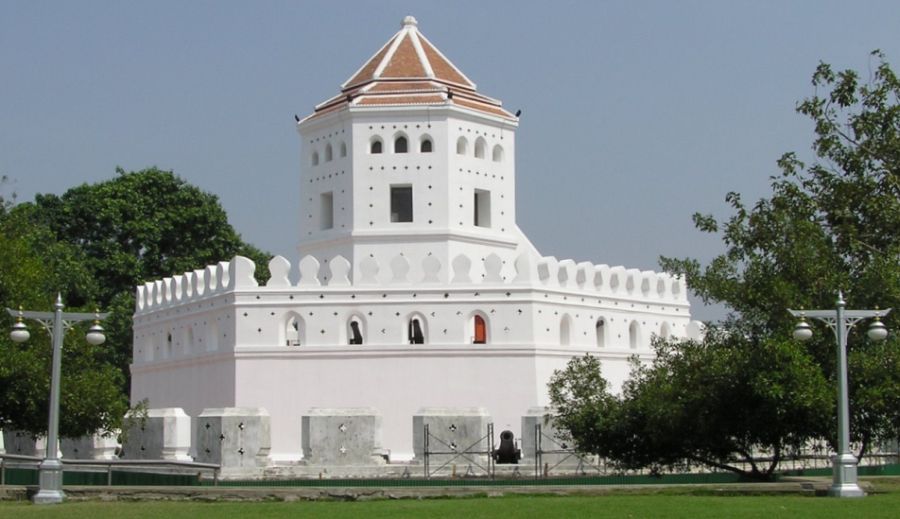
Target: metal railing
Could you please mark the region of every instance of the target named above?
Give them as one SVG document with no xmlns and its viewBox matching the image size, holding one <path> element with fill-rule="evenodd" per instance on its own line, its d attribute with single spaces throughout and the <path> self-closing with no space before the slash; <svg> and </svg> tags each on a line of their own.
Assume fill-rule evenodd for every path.
<svg viewBox="0 0 900 519">
<path fill-rule="evenodd" d="M 170 460 L 125 460 L 121 459 L 103 460 L 72 460 L 60 459 L 64 467 L 105 467 L 107 478 L 107 486 L 111 486 L 113 471 L 121 468 L 133 469 L 128 472 L 134 472 L 138 469 L 178 468 L 185 469 L 198 469 L 202 472 L 207 471 L 212 472 L 213 486 L 218 486 L 221 466 L 217 464 Z M 43 461 L 43 457 L 0 453 L 0 486 L 6 485 L 6 468 L 12 468 L 10 462 L 18 468 L 24 465 L 32 465 L 36 468 Z M 184 474 L 183 470 L 177 474 Z"/>
<path fill-rule="evenodd" d="M 576 459 L 578 462 L 574 472 L 577 474 L 586 475 L 586 467 L 594 469 L 598 475 L 605 473 L 602 468 L 588 460 L 585 454 L 580 452 L 564 443 L 562 444 L 555 437 L 545 434 L 542 430 L 541 423 L 536 423 L 534 431 L 535 446 L 534 455 L 534 478 L 548 477 L 553 470 L 570 460 Z M 556 455 L 559 457 L 552 466 L 548 463 L 543 463 L 543 457 L 545 454 L 550 455 Z M 544 439 L 549 442 L 549 449 L 544 449 Z"/>
<path fill-rule="evenodd" d="M 493 423 L 488 423 L 486 434 L 470 444 L 461 449 L 453 443 L 449 444 L 442 439 L 432 434 L 429 429 L 429 424 L 424 424 L 423 437 L 424 442 L 423 461 L 425 478 L 429 478 L 457 460 L 461 459 L 469 462 L 466 475 L 471 476 L 470 472 L 473 466 L 479 469 L 492 479 L 494 478 L 494 462 L 493 458 L 494 446 L 494 428 Z M 436 469 L 431 470 L 431 456 L 450 456 L 447 460 Z M 449 450 L 432 450 L 432 440 Z M 485 455 L 487 460 L 486 466 L 477 458 Z M 487 450 L 481 450 L 477 447 L 486 441 Z"/>
</svg>

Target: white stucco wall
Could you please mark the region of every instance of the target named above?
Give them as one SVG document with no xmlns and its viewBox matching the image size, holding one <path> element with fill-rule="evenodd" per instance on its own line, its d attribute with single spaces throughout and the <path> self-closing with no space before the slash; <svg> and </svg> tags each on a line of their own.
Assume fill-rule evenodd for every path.
<svg viewBox="0 0 900 519">
<path fill-rule="evenodd" d="M 383 415 L 383 445 L 397 460 L 412 455 L 412 416 L 422 407 L 484 407 L 491 413 L 497 432 L 508 428 L 518 436 L 521 418 L 530 408 L 547 404 L 546 384 L 552 374 L 574 356 L 589 352 L 602 358 L 604 374 L 616 390 L 628 376 L 630 355 L 651 360 L 650 338 L 655 334 L 686 336 L 693 328 L 683 282 L 666 274 L 541 256 L 515 223 L 515 132 L 518 122 L 450 105 L 351 107 L 302 121 L 298 126 L 302 144 L 299 220 L 284 227 L 299 231 L 298 261 L 277 257 L 268 265 L 272 277 L 266 286 L 256 286 L 253 264 L 244 257 L 143 285 L 137 290 L 132 400 L 148 399 L 150 407 L 182 407 L 192 417 L 209 407 L 264 407 L 271 417 L 273 459 L 295 460 L 301 455 L 301 417 L 312 407 L 371 407 Z M 391 222 L 390 189 L 399 185 L 413 187 L 413 222 Z M 475 191 L 490 192 L 490 226 L 475 225 Z M 424 344 L 408 344 L 409 319 L 418 318 L 424 333 Z M 475 314 L 487 321 L 487 344 L 473 344 Z M 349 345 L 351 319 L 360 322 L 365 344 Z M 395 153 L 393 141 L 401 133 L 408 139 L 409 153 Z M 418 145 L 425 135 L 433 141 L 433 152 L 423 154 Z M 372 138 L 381 138 L 383 153 L 371 154 Z M 324 215 L 323 193 L 330 194 L 332 213 Z M 474 156 L 477 141 L 484 141 L 484 157 Z M 465 153 L 456 152 L 459 138 L 467 139 Z M 503 153 L 494 160 L 493 149 L 499 145 Z"/>
</svg>

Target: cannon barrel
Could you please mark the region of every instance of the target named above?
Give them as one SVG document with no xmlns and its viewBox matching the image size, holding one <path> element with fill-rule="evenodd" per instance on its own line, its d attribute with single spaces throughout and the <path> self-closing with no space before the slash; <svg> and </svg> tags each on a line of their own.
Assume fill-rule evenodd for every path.
<svg viewBox="0 0 900 519">
<path fill-rule="evenodd" d="M 500 433 L 500 445 L 492 454 L 494 461 L 499 464 L 517 464 L 519 459 L 521 458 L 521 450 L 516 448 L 514 439 L 514 435 L 510 430 L 506 430 Z"/>
</svg>

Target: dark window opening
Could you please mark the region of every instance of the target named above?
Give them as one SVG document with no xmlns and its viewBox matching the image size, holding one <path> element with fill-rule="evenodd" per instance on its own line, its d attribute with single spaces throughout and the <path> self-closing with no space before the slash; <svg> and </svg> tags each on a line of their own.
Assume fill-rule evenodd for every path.
<svg viewBox="0 0 900 519">
<path fill-rule="evenodd" d="M 300 329 L 300 322 L 295 318 L 290 320 L 287 330 L 286 346 L 301 346 L 300 337 L 301 334 Z"/>
<path fill-rule="evenodd" d="M 488 191 L 476 189 L 474 193 L 474 225 L 481 227 L 491 227 L 491 221 L 490 192 Z"/>
<path fill-rule="evenodd" d="M 412 319 L 409 324 L 408 337 L 409 335 L 409 344 L 424 344 L 424 337 L 420 323 L 419 319 Z"/>
<path fill-rule="evenodd" d="M 601 319 L 597 321 L 595 328 L 596 328 L 596 339 L 598 347 L 605 347 L 605 329 L 604 331 L 605 321 Z"/>
<path fill-rule="evenodd" d="M 371 142 L 371 146 L 370 151 L 373 154 L 381 154 L 382 152 L 382 142 L 378 140 Z"/>
<path fill-rule="evenodd" d="M 395 139 L 394 148 L 394 153 L 408 153 L 408 142 L 406 138 L 401 136 Z"/>
<path fill-rule="evenodd" d="M 427 139 L 426 139 L 421 142 L 420 148 L 420 152 L 425 153 L 431 153 L 433 150 L 433 145 L 431 140 Z"/>
<path fill-rule="evenodd" d="M 411 186 L 392 186 L 390 198 L 390 222 L 413 222 L 413 195 Z"/>
<path fill-rule="evenodd" d="M 349 341 L 350 345 L 363 345 L 363 338 L 358 321 L 350 321 L 351 337 Z"/>
</svg>

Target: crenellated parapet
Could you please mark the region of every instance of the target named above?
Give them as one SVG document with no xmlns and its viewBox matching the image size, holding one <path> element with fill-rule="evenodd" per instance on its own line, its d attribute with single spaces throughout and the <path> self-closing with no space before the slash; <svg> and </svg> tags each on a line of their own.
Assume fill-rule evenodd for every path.
<svg viewBox="0 0 900 519">
<path fill-rule="evenodd" d="M 575 263 L 572 259 L 559 261 L 553 256 L 540 259 L 537 266 L 537 276 L 541 285 L 549 288 L 570 289 L 593 292 L 602 295 L 621 296 L 632 298 L 679 302 L 687 302 L 686 292 L 682 278 L 665 273 L 627 269 L 621 266 L 595 265 L 588 262 Z"/>
<path fill-rule="evenodd" d="M 669 274 L 587 262 L 576 263 L 572 260 L 558 260 L 552 256 L 536 258 L 526 252 L 515 258 L 511 276 L 503 260 L 497 253 L 475 258 L 460 253 L 446 266 L 435 256 L 426 256 L 421 261 L 415 277 L 409 274 L 413 271 L 409 257 L 399 254 L 386 261 L 369 256 L 363 258 L 358 265 L 358 279 L 352 279 L 353 265 L 340 254 L 323 263 L 311 255 L 304 256 L 294 267 L 285 257 L 276 256 L 268 263 L 269 281 L 261 288 L 254 278 L 255 264 L 245 257 L 237 256 L 228 262 L 223 262 L 177 276 L 149 282 L 136 288 L 136 313 L 140 314 L 196 301 L 235 291 L 278 289 L 360 288 L 435 285 L 440 283 L 439 272 L 450 269 L 449 286 L 474 286 L 529 287 L 623 299 L 687 304 L 687 296 L 683 279 Z"/>
<path fill-rule="evenodd" d="M 223 262 L 177 276 L 149 282 L 137 287 L 136 298 L 136 313 L 177 305 L 232 291 L 236 289 L 257 287 L 258 285 L 254 277 L 255 264 L 246 257 L 237 256 L 229 262 Z"/>
</svg>

